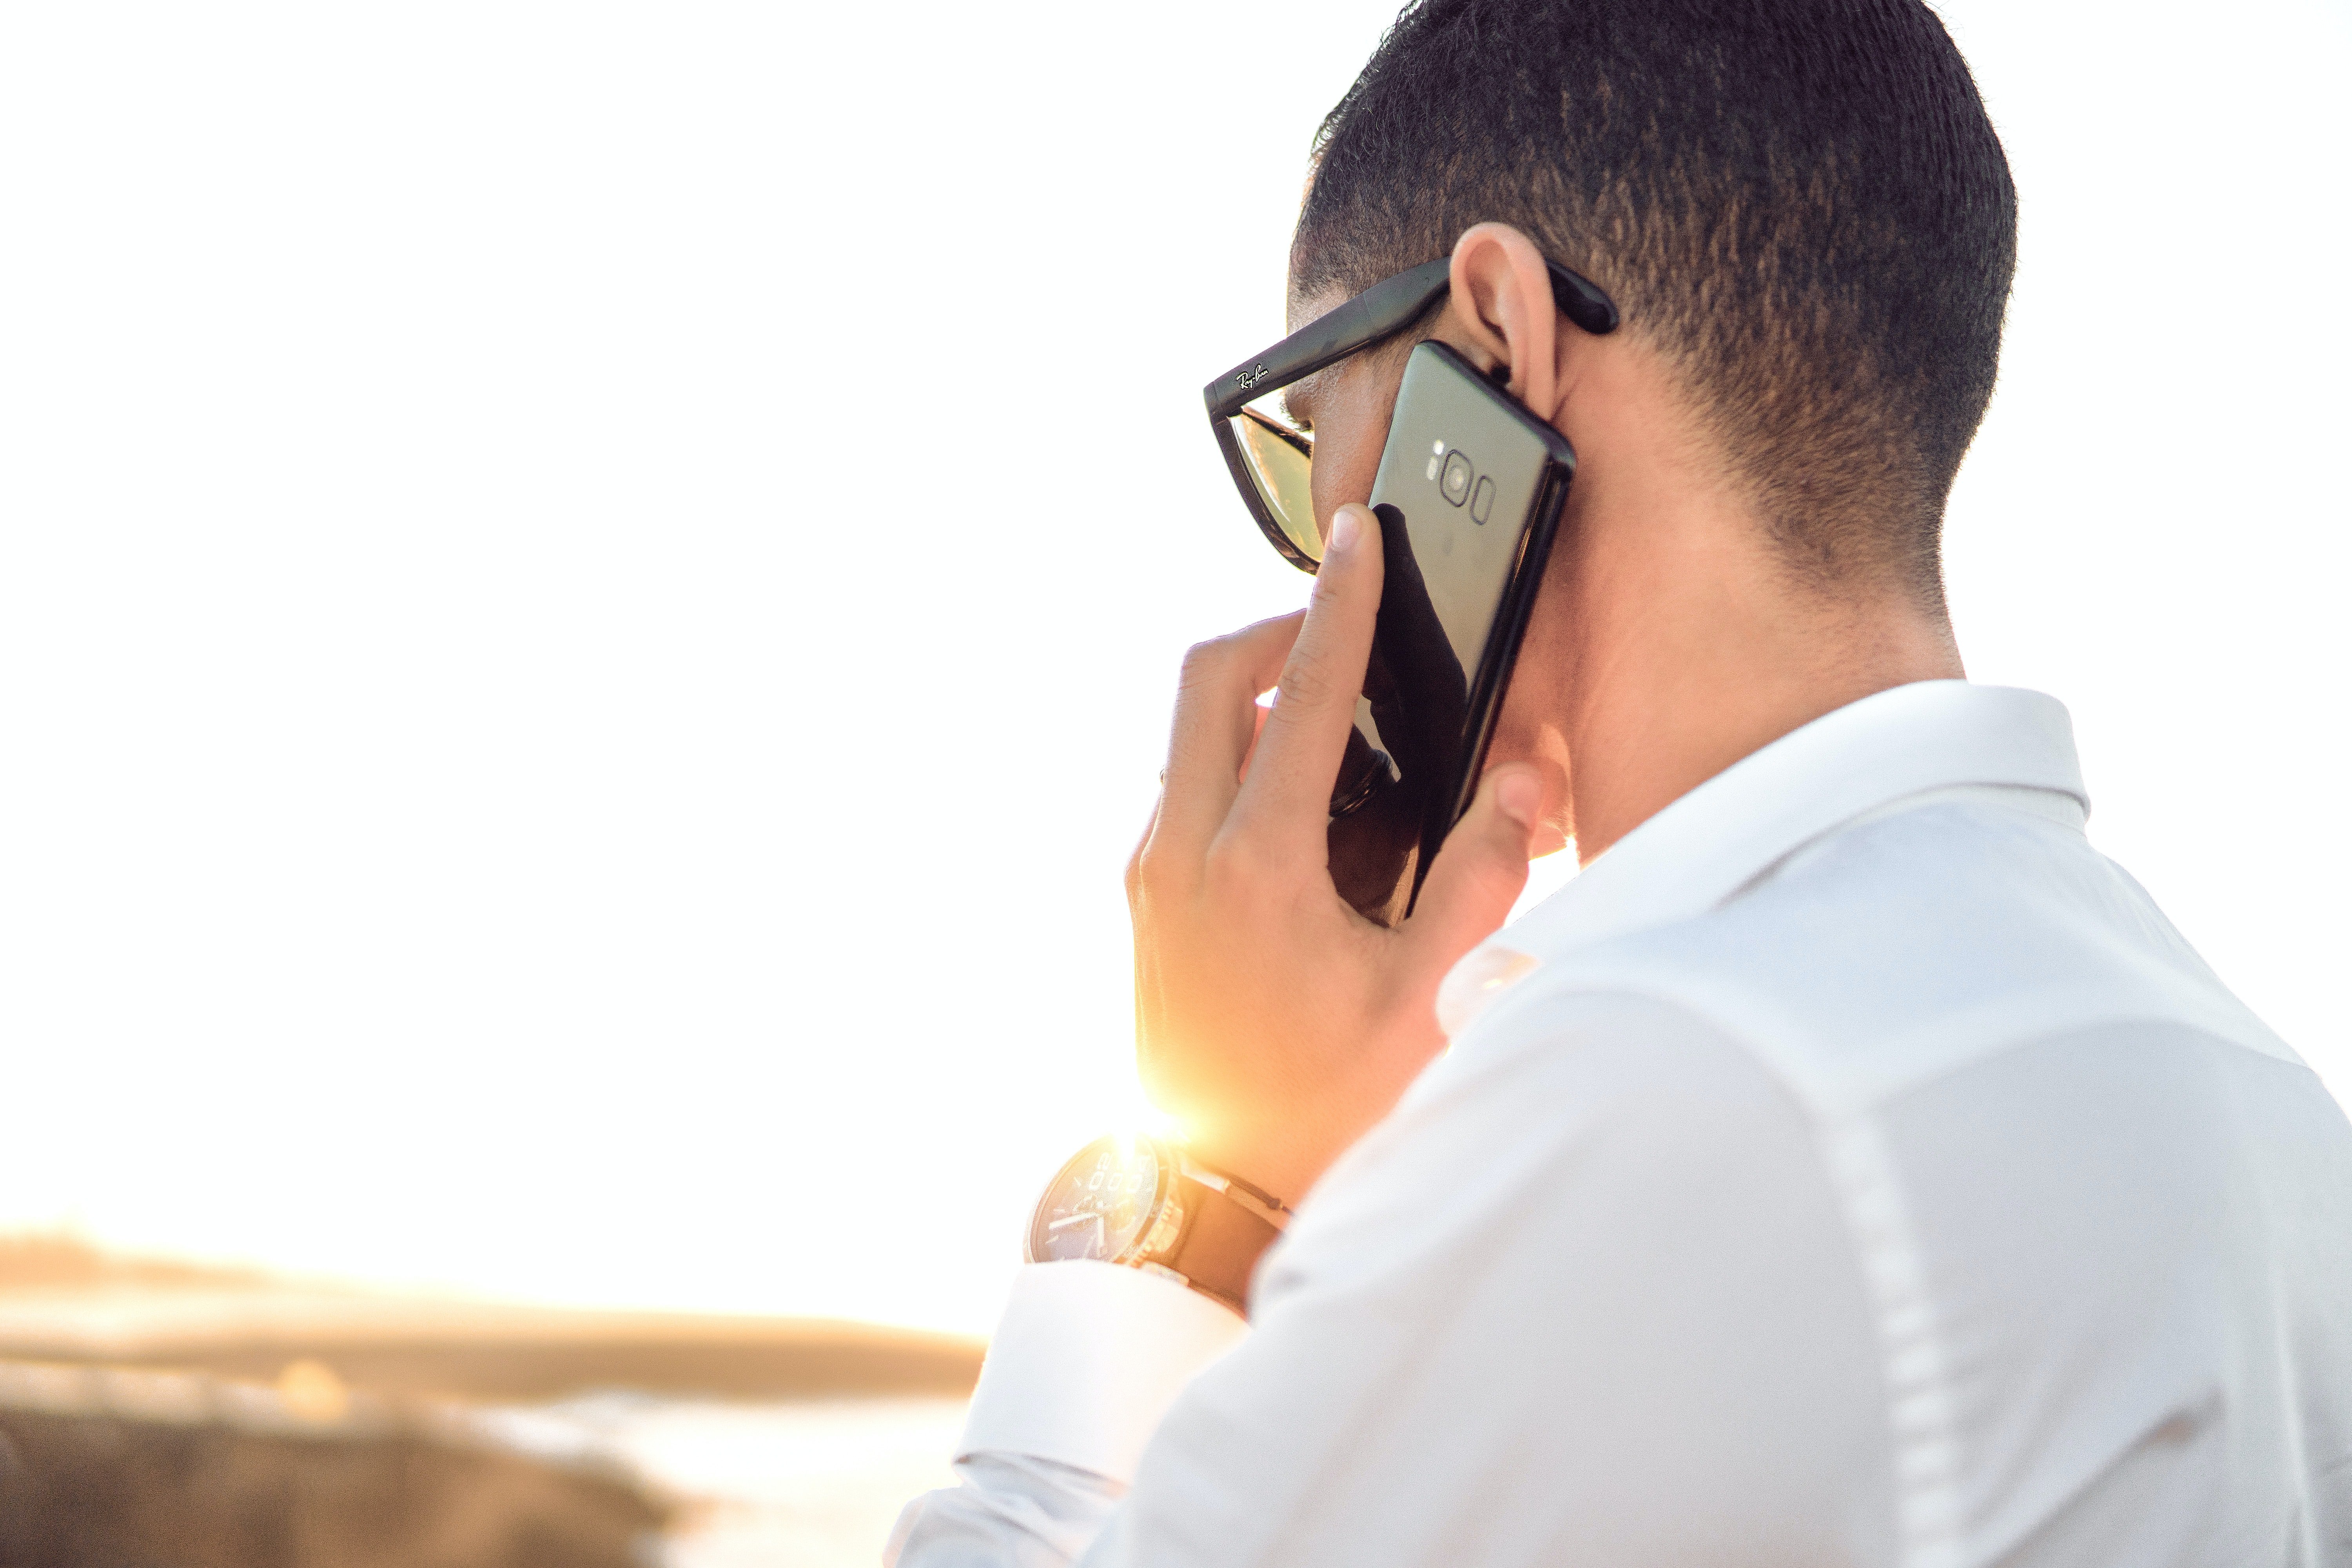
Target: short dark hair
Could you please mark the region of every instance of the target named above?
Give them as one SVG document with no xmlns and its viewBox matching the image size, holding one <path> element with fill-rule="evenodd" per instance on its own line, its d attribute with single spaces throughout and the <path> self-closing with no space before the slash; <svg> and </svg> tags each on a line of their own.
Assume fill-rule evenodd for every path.
<svg viewBox="0 0 2352 1568">
<path fill-rule="evenodd" d="M 1643 333 L 1675 363 L 1790 562 L 1818 584 L 1891 574 L 1928 603 L 1941 605 L 1940 534 L 1944 501 L 1990 396 L 2015 252 L 2015 194 L 2005 157 L 1966 65 L 1937 16 L 1920 0 L 1423 0 L 1403 11 L 1321 130 L 1292 255 L 1295 289 L 1358 288 L 1443 254 L 1475 222 L 1507 221 L 1613 295 L 1628 330 Z"/>
</svg>

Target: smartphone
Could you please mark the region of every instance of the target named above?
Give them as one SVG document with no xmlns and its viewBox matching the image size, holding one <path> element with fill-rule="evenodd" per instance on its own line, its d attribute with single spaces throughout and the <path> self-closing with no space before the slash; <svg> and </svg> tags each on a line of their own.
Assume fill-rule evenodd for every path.
<svg viewBox="0 0 2352 1568">
<path fill-rule="evenodd" d="M 1339 858 L 1343 818 L 1360 808 L 1388 818 L 1397 854 L 1382 874 L 1389 918 L 1409 914 L 1439 847 L 1473 798 L 1573 476 L 1575 455 L 1567 439 L 1448 345 L 1424 341 L 1408 360 L 1370 502 L 1381 524 L 1386 574 L 1370 667 L 1349 754 L 1355 776 L 1344 771 L 1335 794 L 1334 857 Z"/>
</svg>

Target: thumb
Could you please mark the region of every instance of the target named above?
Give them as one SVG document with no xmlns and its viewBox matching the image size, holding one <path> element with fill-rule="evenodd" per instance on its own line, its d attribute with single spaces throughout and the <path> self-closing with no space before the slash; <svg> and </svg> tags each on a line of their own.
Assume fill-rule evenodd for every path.
<svg viewBox="0 0 2352 1568">
<path fill-rule="evenodd" d="M 1426 965 L 1442 973 L 1502 925 L 1526 884 L 1529 852 L 1543 794 L 1540 774 L 1531 763 L 1517 763 L 1496 766 L 1486 774 L 1469 809 L 1445 838 L 1403 933 L 1415 951 L 1415 968 Z"/>
</svg>

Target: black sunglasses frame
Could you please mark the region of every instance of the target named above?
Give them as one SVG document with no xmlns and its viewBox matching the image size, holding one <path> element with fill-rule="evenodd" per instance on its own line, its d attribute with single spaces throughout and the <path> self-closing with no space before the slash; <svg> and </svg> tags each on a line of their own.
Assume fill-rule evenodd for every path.
<svg viewBox="0 0 2352 1568">
<path fill-rule="evenodd" d="M 1395 335 L 1415 322 L 1450 287 L 1451 258 L 1439 258 L 1397 274 L 1362 291 L 1269 349 L 1217 377 L 1202 393 L 1215 439 L 1254 521 L 1273 546 L 1296 567 L 1312 574 L 1318 565 L 1292 542 L 1268 507 L 1230 423 L 1254 401 Z M 1546 261 L 1555 304 L 1576 326 L 1596 336 L 1612 331 L 1621 321 L 1615 304 L 1595 284 L 1566 267 Z M 1266 429 L 1311 459 L 1311 443 L 1285 427 L 1267 424 Z"/>
</svg>

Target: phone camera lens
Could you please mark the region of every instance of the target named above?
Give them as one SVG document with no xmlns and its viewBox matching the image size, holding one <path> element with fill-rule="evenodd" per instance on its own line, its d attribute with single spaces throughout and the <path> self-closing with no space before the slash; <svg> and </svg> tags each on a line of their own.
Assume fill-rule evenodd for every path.
<svg viewBox="0 0 2352 1568">
<path fill-rule="evenodd" d="M 1450 504 L 1459 507 L 1466 501 L 1471 494 L 1474 475 L 1471 461 L 1458 450 L 1447 456 L 1440 480 L 1442 493 Z"/>
</svg>

